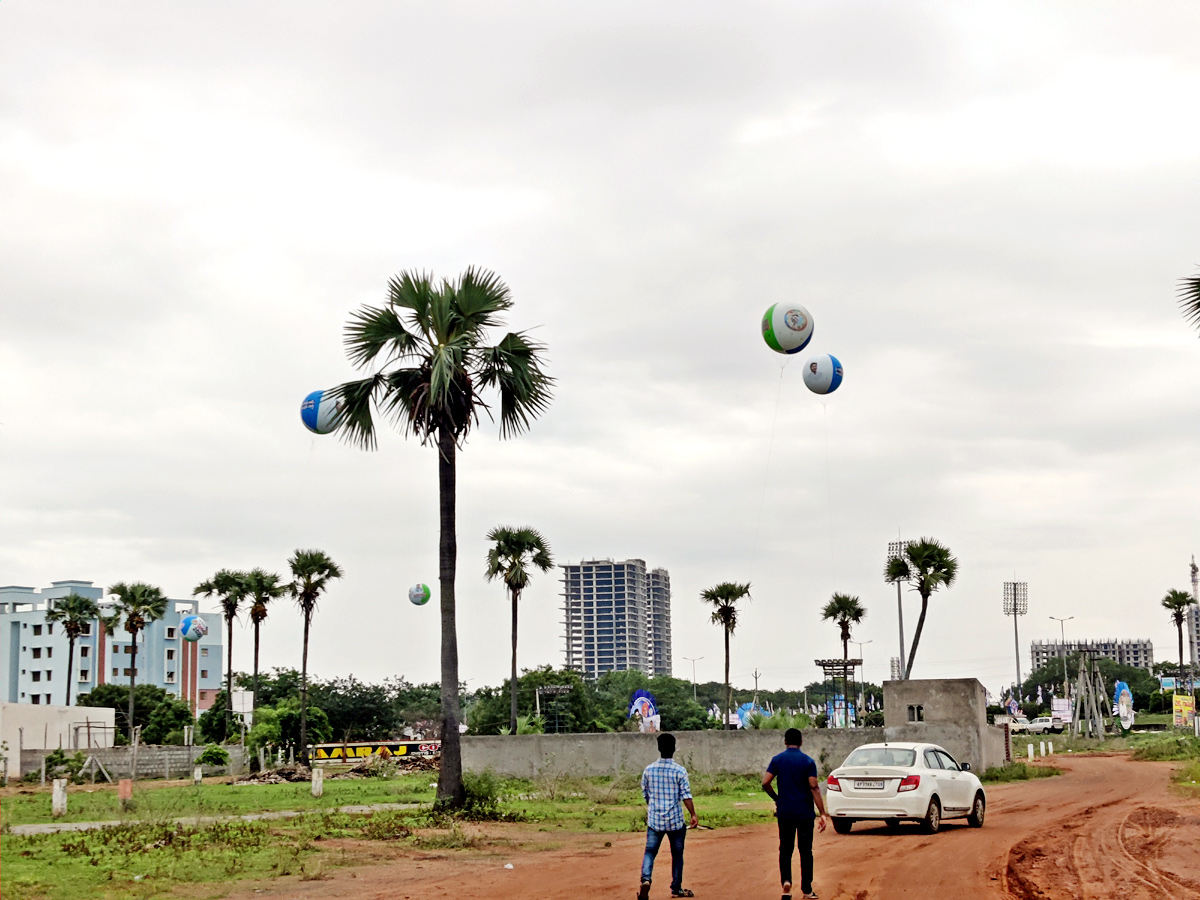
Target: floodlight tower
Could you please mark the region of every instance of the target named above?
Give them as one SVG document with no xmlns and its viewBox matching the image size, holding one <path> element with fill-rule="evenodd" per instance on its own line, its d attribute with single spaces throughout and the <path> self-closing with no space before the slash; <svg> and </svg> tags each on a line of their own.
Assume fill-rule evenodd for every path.
<svg viewBox="0 0 1200 900">
<path fill-rule="evenodd" d="M 895 581 L 897 589 L 899 640 L 900 679 L 904 677 L 905 667 L 905 644 L 903 619 L 901 579 Z M 901 540 L 888 543 L 888 553 L 887 562 L 903 556 L 904 551 L 911 542 Z"/>
<path fill-rule="evenodd" d="M 1017 690 L 1020 691 L 1022 682 L 1020 660 L 1020 652 L 1017 623 L 1018 616 L 1027 615 L 1028 607 L 1028 585 L 1024 582 L 1005 582 L 1003 586 L 1003 610 L 1005 615 L 1012 615 L 1014 622 L 1014 645 L 1016 653 Z"/>
</svg>

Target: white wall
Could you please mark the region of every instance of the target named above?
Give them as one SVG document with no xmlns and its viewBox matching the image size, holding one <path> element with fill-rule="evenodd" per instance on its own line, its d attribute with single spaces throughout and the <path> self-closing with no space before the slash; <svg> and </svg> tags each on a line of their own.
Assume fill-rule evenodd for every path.
<svg viewBox="0 0 1200 900">
<path fill-rule="evenodd" d="M 88 743 L 88 723 L 91 722 L 91 747 L 112 747 L 116 710 L 108 708 L 0 703 L 0 738 L 8 747 L 1 752 L 8 757 L 7 770 L 9 778 L 18 778 L 20 773 L 20 749 L 55 749 L 61 746 L 65 750 L 87 749 Z"/>
</svg>

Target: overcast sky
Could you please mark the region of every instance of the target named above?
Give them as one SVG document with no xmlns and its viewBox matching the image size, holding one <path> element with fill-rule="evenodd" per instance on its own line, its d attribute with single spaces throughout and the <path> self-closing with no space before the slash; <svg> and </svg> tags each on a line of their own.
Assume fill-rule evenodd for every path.
<svg viewBox="0 0 1200 900">
<path fill-rule="evenodd" d="M 837 629 L 818 616 L 834 590 L 861 597 L 867 677 L 880 682 L 897 652 L 895 591 L 881 580 L 888 540 L 933 535 L 961 561 L 958 583 L 934 597 L 914 675 L 979 678 L 993 691 L 1015 678 L 1011 621 L 1000 612 L 1003 581 L 1029 582 L 1030 614 L 1021 620 L 1022 672 L 1029 673 L 1029 639 L 1059 636 L 1051 616 L 1070 616 L 1068 638 L 1151 637 L 1159 660 L 1175 658 L 1175 630 L 1157 602 L 1169 588 L 1188 589 L 1188 559 L 1200 549 L 1200 343 L 1176 310 L 1175 287 L 1200 264 L 1200 9 L 1191 3 L 608 3 L 6 2 L 0 8 L 0 567 L 0 583 L 44 587 L 55 579 L 146 580 L 181 598 L 220 567 L 283 569 L 297 546 L 327 550 L 347 571 L 320 605 L 309 663 L 319 677 L 437 679 L 437 608 L 410 606 L 406 587 L 438 578 L 435 452 L 392 433 L 370 454 L 302 429 L 300 399 L 355 375 L 340 345 L 350 312 L 382 299 L 389 276 L 410 267 L 452 276 L 471 264 L 495 269 L 516 298 L 508 323 L 545 341 L 557 387 L 552 409 L 515 441 L 481 426 L 459 457 L 459 633 L 462 675 L 472 689 L 507 676 L 508 610 L 502 586 L 482 580 L 486 531 L 497 524 L 532 525 L 547 535 L 557 560 L 639 557 L 672 573 L 675 675 L 721 678 L 721 640 L 697 594 L 723 579 L 754 583 L 732 648 L 735 683 L 795 688 L 820 677 L 811 660 L 841 654 Z M 537 577 L 522 602 L 521 665 L 564 662 L 558 575 Z M 762 343 L 758 320 L 773 301 L 803 302 L 816 320 L 811 350 L 786 362 Z M 265 666 L 300 664 L 300 618 L 282 603 L 264 630 Z M 845 383 L 823 402 L 802 385 L 802 360 L 829 351 L 845 363 Z M 237 632 L 234 666 L 250 669 L 249 631 Z M 920 604 L 906 599 L 909 636 Z"/>
</svg>

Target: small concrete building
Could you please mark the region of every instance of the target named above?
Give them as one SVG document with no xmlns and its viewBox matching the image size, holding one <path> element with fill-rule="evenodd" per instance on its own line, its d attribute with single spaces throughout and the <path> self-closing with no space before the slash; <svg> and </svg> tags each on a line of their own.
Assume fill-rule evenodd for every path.
<svg viewBox="0 0 1200 900">
<path fill-rule="evenodd" d="M 900 681 L 887 681 L 883 684 L 885 732 L 890 740 L 916 741 L 927 740 L 942 746 L 959 760 L 971 761 L 975 767 L 1001 766 L 1010 755 L 1005 728 L 988 724 L 985 687 L 975 678 L 960 679 L 912 679 Z"/>
</svg>

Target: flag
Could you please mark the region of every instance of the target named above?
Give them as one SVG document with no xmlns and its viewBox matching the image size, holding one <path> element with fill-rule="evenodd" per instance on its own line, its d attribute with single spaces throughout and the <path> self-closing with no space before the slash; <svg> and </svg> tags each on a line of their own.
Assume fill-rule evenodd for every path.
<svg viewBox="0 0 1200 900">
<path fill-rule="evenodd" d="M 1043 705 L 1043 694 L 1042 685 L 1038 685 L 1037 702 L 1039 706 Z"/>
</svg>

